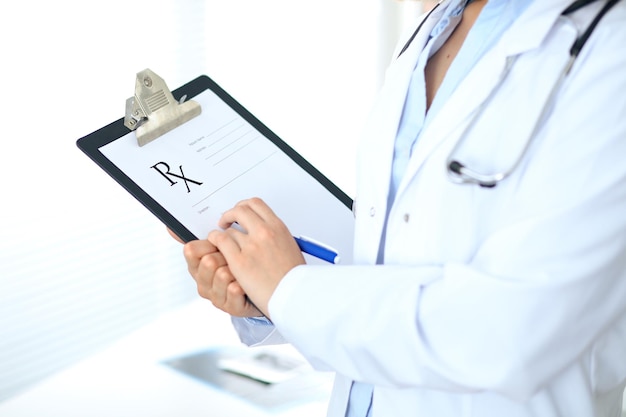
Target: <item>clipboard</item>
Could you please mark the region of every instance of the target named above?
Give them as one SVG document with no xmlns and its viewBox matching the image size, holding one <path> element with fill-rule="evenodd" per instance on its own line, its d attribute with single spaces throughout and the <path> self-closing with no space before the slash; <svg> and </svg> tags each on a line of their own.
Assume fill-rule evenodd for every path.
<svg viewBox="0 0 626 417">
<path fill-rule="evenodd" d="M 256 197 L 264 199 L 294 234 L 308 236 L 333 248 L 342 255 L 342 263 L 351 263 L 354 225 L 352 199 L 239 103 L 208 76 L 202 75 L 171 92 L 161 78 L 148 69 L 138 73 L 135 95 L 126 101 L 126 117 L 117 120 L 77 140 L 76 145 L 82 151 L 171 230 L 185 242 L 206 237 L 206 233 L 216 227 L 216 221 L 223 211 L 233 206 L 242 199 Z M 165 91 L 154 101 L 154 92 L 142 91 L 149 85 Z M 146 100 L 150 98 L 161 115 L 156 117 Z M 183 106 L 194 107 L 198 99 L 201 111 L 196 110 L 182 111 Z M 140 134 L 130 129 L 143 123 L 147 128 Z M 140 138 L 147 130 L 151 137 L 143 143 Z M 310 264 L 320 262 L 313 257 L 305 256 Z"/>
</svg>

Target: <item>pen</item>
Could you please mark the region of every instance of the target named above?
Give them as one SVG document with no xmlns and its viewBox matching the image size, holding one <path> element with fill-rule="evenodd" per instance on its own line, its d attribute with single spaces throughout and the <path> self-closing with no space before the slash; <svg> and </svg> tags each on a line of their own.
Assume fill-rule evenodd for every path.
<svg viewBox="0 0 626 417">
<path fill-rule="evenodd" d="M 293 236 L 301 251 L 308 254 L 333 264 L 337 264 L 340 262 L 340 258 L 335 250 L 321 243 L 309 238 L 302 236 L 298 237 Z"/>
<path fill-rule="evenodd" d="M 317 258 L 337 265 L 340 261 L 340 258 L 336 250 L 322 243 L 308 237 L 302 236 L 297 237 L 293 235 L 293 237 L 301 251 Z M 246 234 L 246 232 L 237 222 L 233 222 L 230 226 Z"/>
</svg>

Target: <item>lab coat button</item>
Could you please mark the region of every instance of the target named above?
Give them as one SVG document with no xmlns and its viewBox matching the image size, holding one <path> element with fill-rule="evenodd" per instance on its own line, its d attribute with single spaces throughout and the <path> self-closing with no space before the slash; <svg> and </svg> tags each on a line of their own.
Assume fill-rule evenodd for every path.
<svg viewBox="0 0 626 417">
<path fill-rule="evenodd" d="M 410 215 L 409 213 L 405 213 L 403 217 L 404 222 L 407 223 L 408 223 L 410 219 Z"/>
<path fill-rule="evenodd" d="M 370 209 L 370 216 L 373 217 L 375 216 L 376 212 L 375 206 L 374 208 L 373 205 Z"/>
</svg>

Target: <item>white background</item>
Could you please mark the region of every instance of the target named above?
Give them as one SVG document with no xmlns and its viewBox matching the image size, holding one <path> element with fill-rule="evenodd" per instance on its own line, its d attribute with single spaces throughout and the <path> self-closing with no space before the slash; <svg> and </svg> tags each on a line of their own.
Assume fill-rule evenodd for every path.
<svg viewBox="0 0 626 417">
<path fill-rule="evenodd" d="M 135 73 L 150 67 L 173 89 L 199 75 L 206 73 L 351 196 L 354 188 L 353 167 L 354 151 L 360 128 L 376 92 L 402 22 L 399 11 L 416 10 L 417 6 L 392 0 L 320 0 L 308 3 L 285 0 L 111 0 L 104 2 L 61 0 L 12 1 L 4 1 L 0 7 L 0 79 L 2 83 L 0 171 L 0 402 L 53 373 L 101 349 L 172 308 L 198 297 L 183 261 L 179 245 L 166 234 L 164 227 L 75 147 L 75 140 L 123 116 L 125 100 L 134 93 Z"/>
</svg>

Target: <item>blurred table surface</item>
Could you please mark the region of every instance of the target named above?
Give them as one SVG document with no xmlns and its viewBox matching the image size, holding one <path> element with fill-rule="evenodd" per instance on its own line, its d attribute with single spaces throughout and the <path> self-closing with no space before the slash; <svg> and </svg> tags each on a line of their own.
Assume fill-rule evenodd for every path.
<svg viewBox="0 0 626 417">
<path fill-rule="evenodd" d="M 275 396 L 283 390 L 287 396 L 297 393 L 293 398 L 279 405 L 264 405 L 199 378 L 190 375 L 166 364 L 176 358 L 183 358 L 203 352 L 250 350 L 241 345 L 227 315 L 215 309 L 208 301 L 199 299 L 168 313 L 102 351 L 48 378 L 27 391 L 0 404 L 0 416 L 7 417 L 37 416 L 56 417 L 116 417 L 169 416 L 252 417 L 325 416 L 332 380 L 331 374 L 307 371 L 293 382 L 289 380 L 276 384 L 262 384 L 247 378 L 241 385 L 261 384 L 255 390 L 257 396 L 265 390 Z M 276 354 L 302 359 L 298 353 L 288 345 L 276 347 Z"/>
</svg>

